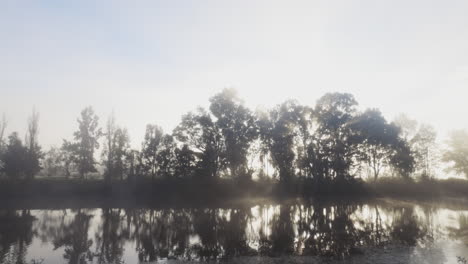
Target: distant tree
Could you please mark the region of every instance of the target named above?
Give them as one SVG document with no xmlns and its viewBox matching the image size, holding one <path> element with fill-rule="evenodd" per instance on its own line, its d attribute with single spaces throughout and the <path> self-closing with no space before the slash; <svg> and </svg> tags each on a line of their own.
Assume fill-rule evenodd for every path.
<svg viewBox="0 0 468 264">
<path fill-rule="evenodd" d="M 398 126 L 401 130 L 401 136 L 406 142 L 410 142 L 416 134 L 417 133 L 418 123 L 417 121 L 410 118 L 405 114 L 401 114 L 397 115 L 393 121 L 394 124 Z"/>
<path fill-rule="evenodd" d="M 465 175 L 468 179 L 468 131 L 464 130 L 453 131 L 450 135 L 450 138 L 447 143 L 447 150 L 444 152 L 442 160 L 445 162 L 451 163 L 450 164 L 449 170 L 453 171 L 456 173 Z"/>
<path fill-rule="evenodd" d="M 0 151 L 2 150 L 5 144 L 4 138 L 5 134 L 5 132 L 8 122 L 7 122 L 5 114 L 3 114 L 2 119 L 0 122 Z"/>
<path fill-rule="evenodd" d="M 65 170 L 63 165 L 64 163 L 63 153 L 60 148 L 55 147 L 51 147 L 44 155 L 43 166 L 44 171 L 47 176 L 57 176 Z"/>
<path fill-rule="evenodd" d="M 249 147 L 257 135 L 257 130 L 253 114 L 251 112 L 248 108 L 244 106 L 243 101 L 237 96 L 237 92 L 233 89 L 224 89 L 223 91 L 217 94 L 210 99 L 210 111 L 216 119 L 215 123 L 220 130 L 223 136 L 226 154 L 225 155 L 228 168 L 229 167 L 231 175 L 235 177 L 250 177 L 247 173 L 247 159 Z"/>
<path fill-rule="evenodd" d="M 164 134 L 162 128 L 156 125 L 147 124 L 144 140 L 142 147 L 142 155 L 146 173 L 150 175 L 153 180 L 156 175 L 158 170 L 158 160 L 157 162 L 158 153 Z"/>
<path fill-rule="evenodd" d="M 29 154 L 28 148 L 24 146 L 21 140 L 16 132 L 13 132 L 9 137 L 5 152 L 2 154 L 2 158 L 4 165 L 2 170 L 9 178 L 14 179 L 18 179 L 22 177 L 26 176 L 26 172 L 24 165 L 28 162 Z"/>
<path fill-rule="evenodd" d="M 114 158 L 116 143 L 116 133 L 117 127 L 115 123 L 115 117 L 113 112 L 109 117 L 106 124 L 105 130 L 103 134 L 105 138 L 104 148 L 102 153 L 103 157 L 103 162 L 106 168 L 105 172 L 104 177 L 106 181 L 110 181 L 112 176 L 115 176 L 115 167 L 114 169 L 115 162 Z"/>
<path fill-rule="evenodd" d="M 132 149 L 128 149 L 125 158 L 125 163 L 127 167 L 127 179 L 132 180 L 139 176 L 143 175 L 145 171 L 143 157 L 141 152 L 137 150 Z"/>
<path fill-rule="evenodd" d="M 421 172 L 421 175 L 428 178 L 431 174 L 432 168 L 437 162 L 437 149 L 436 140 L 437 134 L 435 129 L 431 125 L 421 124 L 416 134 L 410 142 L 415 155 L 417 167 Z"/>
<path fill-rule="evenodd" d="M 219 177 L 220 173 L 226 166 L 225 147 L 223 136 L 220 129 L 206 110 L 199 108 L 196 113 L 189 113 L 183 116 L 180 124 L 175 128 L 174 133 L 175 137 L 181 142 L 189 147 L 195 158 L 197 165 L 198 176 L 214 178 Z"/>
<path fill-rule="evenodd" d="M 78 118 L 79 130 L 74 133 L 74 138 L 76 142 L 76 147 L 71 149 L 73 149 L 76 151 L 76 157 L 77 167 L 80 175 L 83 180 L 88 172 L 96 172 L 94 154 L 95 150 L 99 148 L 99 141 L 98 141 L 102 134 L 101 130 L 99 127 L 99 118 L 94 112 L 93 108 L 89 106 L 82 110 L 81 115 L 81 119 Z"/>
<path fill-rule="evenodd" d="M 127 129 L 117 128 L 115 137 L 116 145 L 114 150 L 115 152 L 113 156 L 114 160 L 114 169 L 117 179 L 118 177 L 121 181 L 126 173 L 128 177 L 130 167 L 129 159 L 130 151 L 130 140 Z"/>
<path fill-rule="evenodd" d="M 129 167 L 128 160 L 129 151 L 130 151 L 128 131 L 117 126 L 115 122 L 114 114 L 111 114 L 107 122 L 105 133 L 104 131 L 105 141 L 104 148 L 102 153 L 103 157 L 103 162 L 106 167 L 105 176 L 106 181 L 111 181 L 112 178 L 119 179 L 123 179 L 124 175 L 128 172 Z"/>
<path fill-rule="evenodd" d="M 77 167 L 79 164 L 79 147 L 78 143 L 73 143 L 66 140 L 63 140 L 63 141 L 62 145 L 60 149 L 65 175 L 67 178 L 71 176 L 72 171 L 73 167 Z"/>
<path fill-rule="evenodd" d="M 4 166 L 4 163 L 2 159 L 1 158 L 3 154 L 6 150 L 6 144 L 4 136 L 5 136 L 5 132 L 7 125 L 7 121 L 4 113 L 0 122 L 0 175 L 1 177 L 1 172 Z"/>
<path fill-rule="evenodd" d="M 40 163 L 40 159 L 42 159 L 43 155 L 41 148 L 38 143 L 39 123 L 39 114 L 34 108 L 32 114 L 28 120 L 28 125 L 26 137 L 26 146 L 28 149 L 28 155 L 26 161 L 23 166 L 25 167 L 26 175 L 28 178 L 32 179 L 41 169 Z"/>
<path fill-rule="evenodd" d="M 401 136 L 408 144 L 414 159 L 414 172 L 415 172 L 425 177 L 429 177 L 433 172 L 433 168 L 437 166 L 439 157 L 438 152 L 438 147 L 436 141 L 437 134 L 435 130 L 431 125 L 425 124 L 420 124 L 415 120 L 409 118 L 404 114 L 400 114 L 395 118 L 394 122 L 401 130 Z"/>
</svg>

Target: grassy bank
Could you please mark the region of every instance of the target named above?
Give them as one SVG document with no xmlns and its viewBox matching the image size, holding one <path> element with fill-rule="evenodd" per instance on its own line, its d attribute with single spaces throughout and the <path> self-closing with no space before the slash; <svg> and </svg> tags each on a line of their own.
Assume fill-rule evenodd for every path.
<svg viewBox="0 0 468 264">
<path fill-rule="evenodd" d="M 468 181 L 463 179 L 430 179 L 414 181 L 416 180 L 407 180 L 399 178 L 383 178 L 374 182 L 374 181 L 366 183 L 366 188 L 374 195 L 382 197 L 409 198 L 421 198 L 444 197 L 468 197 Z"/>
<path fill-rule="evenodd" d="M 124 205 L 129 204 L 149 205 L 154 204 L 181 205 L 208 205 L 225 204 L 231 201 L 254 201 L 260 199 L 304 198 L 324 198 L 351 197 L 356 198 L 379 197 L 385 197 L 409 199 L 417 198 L 458 197 L 468 198 L 468 181 L 460 179 L 434 180 L 415 181 L 398 178 L 384 178 L 371 182 L 355 181 L 338 184 L 333 182 L 325 183 L 320 186 L 313 186 L 312 182 L 303 181 L 295 183 L 287 188 L 274 181 L 256 181 L 242 182 L 226 179 L 211 180 L 163 179 L 152 180 L 144 178 L 139 180 L 129 181 L 117 181 L 110 183 L 100 180 L 56 179 L 37 179 L 26 181 L 0 181 L 0 203 L 7 204 L 15 200 L 15 203 L 48 201 L 46 203 L 83 202 L 95 206 L 99 206 L 104 203 Z"/>
</svg>

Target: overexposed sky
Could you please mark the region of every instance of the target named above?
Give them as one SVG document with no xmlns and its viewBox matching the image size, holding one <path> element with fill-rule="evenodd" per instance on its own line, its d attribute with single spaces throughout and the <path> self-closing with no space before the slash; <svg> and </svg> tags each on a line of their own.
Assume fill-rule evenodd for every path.
<svg viewBox="0 0 468 264">
<path fill-rule="evenodd" d="M 169 133 L 180 120 L 180 116 L 199 105 L 208 106 L 208 98 L 225 87 L 235 87 L 250 107 L 275 105 L 289 98 L 298 99 L 301 103 L 312 105 L 326 92 L 351 92 L 363 108 L 378 107 L 389 120 L 402 111 L 418 121 L 433 124 L 443 138 L 449 130 L 468 127 L 468 1 L 464 0 L 362 0 L 303 0 L 274 1 L 244 0 L 231 1 L 207 0 L 141 1 L 91 0 L 70 1 L 48 0 L 42 1 L 2 0 L 0 4 L 0 113 L 4 112 L 9 120 L 8 132 L 17 131 L 24 135 L 27 117 L 34 106 L 40 113 L 40 142 L 46 146 L 61 144 L 62 138 L 70 138 L 77 127 L 76 119 L 83 107 L 93 105 L 103 124 L 110 112 L 115 111 L 118 123 L 128 128 L 134 146 L 140 146 L 146 123 L 158 123 Z"/>
</svg>

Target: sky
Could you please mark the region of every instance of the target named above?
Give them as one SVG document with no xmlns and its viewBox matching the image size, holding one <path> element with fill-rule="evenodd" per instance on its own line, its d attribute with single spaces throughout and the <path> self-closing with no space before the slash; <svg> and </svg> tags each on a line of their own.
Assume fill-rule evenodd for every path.
<svg viewBox="0 0 468 264">
<path fill-rule="evenodd" d="M 113 0 L 45 1 L 0 0 L 0 113 L 4 113 L 9 121 L 7 132 L 17 131 L 24 135 L 27 119 L 34 106 L 40 113 L 40 128 L 39 141 L 45 146 L 60 145 L 63 139 L 70 139 L 77 128 L 76 120 L 84 106 L 93 105 L 103 125 L 110 113 L 114 111 L 118 124 L 128 128 L 133 146 L 140 146 L 146 124 L 157 123 L 170 133 L 180 120 L 181 115 L 200 106 L 208 106 L 208 99 L 225 87 L 236 88 L 249 107 L 271 107 L 287 99 L 296 99 L 302 104 L 313 105 L 326 92 L 349 92 L 357 98 L 361 109 L 379 108 L 390 121 L 399 113 L 405 113 L 412 118 L 434 126 L 442 139 L 453 129 L 468 128 L 468 0 L 391 0 L 310 0 L 266 1 L 253 0 L 221 1 L 217 0 L 125 1 Z"/>
</svg>

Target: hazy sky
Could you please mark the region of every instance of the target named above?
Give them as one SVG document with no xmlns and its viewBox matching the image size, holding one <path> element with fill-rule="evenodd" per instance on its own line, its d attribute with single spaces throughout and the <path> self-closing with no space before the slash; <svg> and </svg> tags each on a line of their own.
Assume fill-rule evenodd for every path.
<svg viewBox="0 0 468 264">
<path fill-rule="evenodd" d="M 0 113 L 5 112 L 9 121 L 8 132 L 17 131 L 24 133 L 27 117 L 34 105 L 40 111 L 40 139 L 43 145 L 60 144 L 63 138 L 71 138 L 80 109 L 93 104 L 103 123 L 113 109 L 119 122 L 128 128 L 134 145 L 139 146 L 147 123 L 158 123 L 169 133 L 183 114 L 199 105 L 208 105 L 208 98 L 225 87 L 235 87 L 249 106 L 272 106 L 288 98 L 297 98 L 301 103 L 313 105 L 323 93 L 336 91 L 353 93 L 362 107 L 378 107 L 389 120 L 402 111 L 413 118 L 432 124 L 444 135 L 448 130 L 468 127 L 468 0 L 430 0 L 304 1 L 238 1 L 177 1 L 118 1 L 114 0 L 46 1 L 2 0 L 0 4 Z"/>
</svg>

